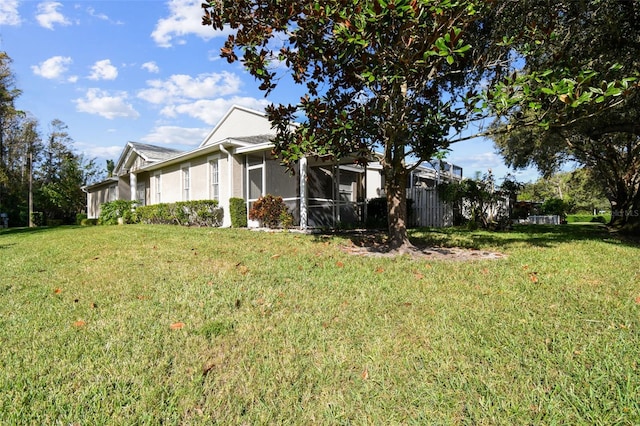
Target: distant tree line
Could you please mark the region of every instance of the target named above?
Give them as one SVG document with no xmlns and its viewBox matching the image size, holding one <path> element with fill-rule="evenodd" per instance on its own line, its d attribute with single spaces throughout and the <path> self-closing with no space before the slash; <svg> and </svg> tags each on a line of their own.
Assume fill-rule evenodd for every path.
<svg viewBox="0 0 640 426">
<path fill-rule="evenodd" d="M 102 174 L 93 159 L 88 159 L 73 150 L 73 141 L 64 122 L 55 118 L 47 127 L 46 133 L 43 135 L 37 118 L 27 112 L 16 109 L 16 101 L 22 92 L 15 86 L 15 77 L 11 68 L 11 59 L 6 52 L 0 52 L 0 212 L 8 215 L 10 226 L 21 226 L 57 223 L 75 223 L 78 214 L 86 213 L 86 195 L 81 188 L 100 179 Z"/>
</svg>

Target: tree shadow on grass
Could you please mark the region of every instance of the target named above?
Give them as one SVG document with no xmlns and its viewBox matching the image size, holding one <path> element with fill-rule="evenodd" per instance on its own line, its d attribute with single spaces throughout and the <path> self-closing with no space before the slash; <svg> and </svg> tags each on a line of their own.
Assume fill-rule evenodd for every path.
<svg viewBox="0 0 640 426">
<path fill-rule="evenodd" d="M 513 245 L 526 245 L 534 247 L 552 247 L 557 245 L 574 241 L 593 241 L 624 245 L 632 247 L 640 248 L 640 239 L 636 237 L 624 236 L 611 231 L 605 225 L 593 224 L 574 224 L 570 225 L 517 225 L 510 231 L 498 231 L 470 230 L 462 228 L 437 228 L 411 230 L 412 240 L 421 245 L 437 245 L 441 244 L 472 249 L 478 249 L 486 247 L 505 247 Z"/>
<path fill-rule="evenodd" d="M 422 250 L 433 248 L 441 249 L 452 248 L 475 250 L 499 249 L 511 246 L 526 246 L 547 248 L 570 242 L 583 241 L 602 242 L 640 248 L 640 238 L 621 235 L 610 231 L 606 226 L 599 224 L 572 224 L 570 225 L 517 225 L 510 231 L 500 231 L 472 230 L 460 227 L 444 228 L 422 228 L 409 230 L 410 241 L 417 249 Z M 321 232 L 315 235 L 316 242 L 324 242 L 334 237 L 347 238 L 353 246 L 375 252 L 382 252 L 386 250 L 387 234 L 382 230 L 350 230 L 348 231 L 339 231 Z"/>
<path fill-rule="evenodd" d="M 28 227 L 18 227 L 14 228 L 0 229 L 0 237 L 4 235 L 18 235 L 22 234 L 26 235 L 31 234 L 44 233 L 62 229 L 80 228 L 76 225 L 64 225 L 53 227 L 43 226 L 30 228 Z"/>
</svg>

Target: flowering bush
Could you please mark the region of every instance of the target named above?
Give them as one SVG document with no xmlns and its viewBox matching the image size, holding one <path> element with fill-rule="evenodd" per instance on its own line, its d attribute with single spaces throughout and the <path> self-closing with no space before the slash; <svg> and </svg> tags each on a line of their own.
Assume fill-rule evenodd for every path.
<svg viewBox="0 0 640 426">
<path fill-rule="evenodd" d="M 276 228 L 282 224 L 287 226 L 291 226 L 291 220 L 287 219 L 290 215 L 284 202 L 281 196 L 275 197 L 271 194 L 267 194 L 254 202 L 249 212 L 249 218 L 252 220 L 257 220 L 261 225 L 270 228 Z"/>
</svg>

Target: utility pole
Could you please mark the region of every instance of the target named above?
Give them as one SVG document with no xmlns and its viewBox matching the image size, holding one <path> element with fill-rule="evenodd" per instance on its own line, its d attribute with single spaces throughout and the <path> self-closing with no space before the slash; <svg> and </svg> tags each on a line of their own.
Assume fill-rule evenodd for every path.
<svg viewBox="0 0 640 426">
<path fill-rule="evenodd" d="M 30 228 L 35 226 L 33 222 L 33 153 L 32 144 L 30 144 L 29 153 L 29 183 L 28 206 L 28 223 Z"/>
</svg>

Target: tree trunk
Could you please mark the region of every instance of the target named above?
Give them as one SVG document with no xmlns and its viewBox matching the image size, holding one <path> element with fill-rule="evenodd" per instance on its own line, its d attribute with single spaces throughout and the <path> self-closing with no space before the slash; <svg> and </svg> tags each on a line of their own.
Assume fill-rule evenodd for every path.
<svg viewBox="0 0 640 426">
<path fill-rule="evenodd" d="M 611 210 L 612 214 L 609 226 L 617 229 L 628 228 L 628 224 L 632 222 L 636 223 L 640 221 L 639 214 L 640 216 L 640 193 L 632 182 L 628 182 L 622 179 L 618 179 L 615 185 L 609 185 L 608 198 L 611 204 Z"/>
<path fill-rule="evenodd" d="M 609 222 L 609 226 L 619 230 L 623 233 L 628 234 L 640 235 L 640 195 L 636 194 L 635 197 L 629 196 L 623 197 L 620 195 L 611 199 L 612 212 L 611 221 Z M 628 195 L 626 191 L 624 191 L 624 195 Z"/>
<path fill-rule="evenodd" d="M 409 240 L 407 230 L 407 214 L 406 191 L 407 174 L 404 168 L 401 170 L 391 170 L 386 174 L 385 189 L 388 211 L 388 233 L 389 239 L 388 243 L 391 250 L 405 250 L 413 247 Z"/>
</svg>

